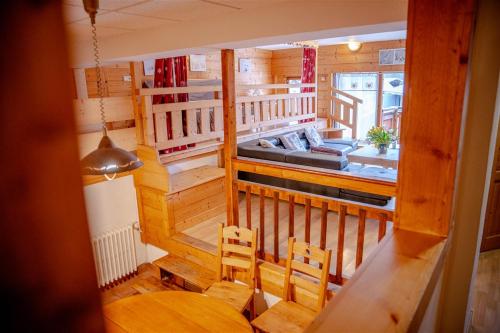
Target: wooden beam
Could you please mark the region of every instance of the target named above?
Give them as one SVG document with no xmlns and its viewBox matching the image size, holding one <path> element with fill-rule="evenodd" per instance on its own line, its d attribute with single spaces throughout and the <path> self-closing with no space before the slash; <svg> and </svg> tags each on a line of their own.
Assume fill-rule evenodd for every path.
<svg viewBox="0 0 500 333">
<path fill-rule="evenodd" d="M 238 225 L 238 191 L 234 180 L 237 180 L 237 171 L 233 167 L 232 161 L 237 155 L 236 119 L 236 102 L 235 77 L 234 54 L 234 50 L 228 49 L 223 49 L 221 53 L 222 87 L 223 97 L 223 111 L 224 133 L 224 156 L 226 175 L 226 193 L 227 225 Z"/>
<path fill-rule="evenodd" d="M 143 119 L 140 106 L 139 104 L 140 100 L 136 93 L 136 89 L 141 87 L 142 85 L 141 75 L 139 63 L 131 62 L 129 64 L 130 68 L 131 80 L 131 97 L 134 110 L 135 123 L 136 129 L 136 136 L 137 144 L 144 144 L 144 128 L 142 123 Z"/>
<path fill-rule="evenodd" d="M 317 168 L 311 168 L 305 169 L 288 166 L 283 163 L 266 161 L 266 164 L 257 160 L 242 158 L 232 160 L 235 170 L 244 171 L 281 178 L 290 179 L 316 184 L 348 189 L 377 194 L 391 196 L 395 196 L 396 192 L 396 184 L 394 181 L 370 178 L 365 178 L 355 177 L 346 172 L 321 169 Z"/>
<path fill-rule="evenodd" d="M 451 217 L 455 185 L 455 180 L 465 87 L 475 0 L 454 1 L 450 0 L 428 0 L 416 1 L 409 1 L 407 48 L 406 46 L 405 86 L 401 132 L 401 144 L 398 183 L 396 215 L 396 224 L 399 228 L 444 236 L 448 234 Z M 430 59 L 429 50 L 433 51 Z"/>
<path fill-rule="evenodd" d="M 104 326 L 101 314 L 101 305 L 97 284 L 82 188 L 75 119 L 71 111 L 72 85 L 69 67 L 61 1 L 34 2 L 25 0 L 5 2 L 0 13 L 0 30 L 10 32 L 3 36 L 2 73 L 0 80 L 0 106 L 2 117 L 0 124 L 0 158 L 2 169 L 0 176 L 0 209 L 2 213 L 2 229 L 0 233 L 0 249 L 3 272 L 0 278 L 2 301 L 9 306 L 8 313 L 2 320 L 3 329 L 25 332 L 43 331 L 48 332 L 104 332 Z"/>
<path fill-rule="evenodd" d="M 402 230 L 395 230 L 393 234 L 386 236 L 382 242 L 354 273 L 349 282 L 327 305 L 324 310 L 305 332 L 416 332 L 424 313 L 444 263 L 446 242 L 445 238 Z"/>
</svg>

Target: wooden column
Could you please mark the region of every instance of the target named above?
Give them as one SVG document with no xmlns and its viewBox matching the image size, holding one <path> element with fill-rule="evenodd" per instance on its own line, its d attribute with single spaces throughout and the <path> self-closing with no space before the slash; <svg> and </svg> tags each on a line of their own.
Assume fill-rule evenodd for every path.
<svg viewBox="0 0 500 333">
<path fill-rule="evenodd" d="M 237 178 L 237 173 L 234 169 L 231 160 L 237 156 L 236 118 L 235 91 L 235 77 L 234 54 L 234 50 L 230 49 L 223 49 L 221 53 L 222 87 L 223 102 L 224 138 L 224 154 L 226 185 L 227 225 L 238 225 L 238 191 L 235 182 Z"/>
<path fill-rule="evenodd" d="M 314 121 L 316 121 L 319 115 L 318 112 L 318 96 L 319 84 L 318 80 L 319 76 L 319 51 L 319 46 L 316 46 L 315 49 L 316 53 L 315 62 L 315 85 L 316 83 L 315 92 L 315 116 Z"/>
<path fill-rule="evenodd" d="M 403 229 L 443 236 L 448 234 L 451 217 L 455 185 L 456 168 L 468 61 L 471 32 L 473 21 L 474 0 L 455 1 L 451 0 L 421 0 L 409 2 L 405 74 L 405 88 L 401 134 L 401 148 L 398 175 L 396 218 L 396 226 Z M 431 49 L 432 56 L 428 55 Z"/>
<path fill-rule="evenodd" d="M 140 99 L 140 96 L 137 96 L 137 89 L 142 88 L 141 72 L 141 68 L 140 63 L 136 62 L 129 62 L 131 78 L 131 97 L 134 108 L 134 112 L 136 132 L 136 136 L 137 144 L 145 145 L 144 135 L 143 118 L 141 106 L 139 103 Z"/>
<path fill-rule="evenodd" d="M 101 312 L 101 304 L 97 285 L 82 186 L 75 119 L 72 110 L 72 90 L 61 1 L 4 1 L 0 15 L 0 26 L 2 31 L 9 31 L 3 37 L 0 86 L 0 107 L 1 111 L 0 132 L 0 184 L 0 210 L 2 214 L 0 238 L 0 254 L 3 270 L 0 279 L 2 302 L 9 305 L 2 322 L 5 331 L 13 330 L 21 332 L 104 332 L 104 327 Z"/>
<path fill-rule="evenodd" d="M 377 100 L 376 125 L 378 126 L 382 126 L 383 124 L 383 110 L 382 112 L 383 104 L 383 74 L 382 72 L 378 72 L 377 79 L 378 84 L 377 87 Z"/>
</svg>

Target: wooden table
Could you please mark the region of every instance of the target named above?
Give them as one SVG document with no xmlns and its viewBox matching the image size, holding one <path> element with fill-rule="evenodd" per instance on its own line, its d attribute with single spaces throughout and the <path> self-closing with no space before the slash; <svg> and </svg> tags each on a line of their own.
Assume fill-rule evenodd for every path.
<svg viewBox="0 0 500 333">
<path fill-rule="evenodd" d="M 372 146 L 366 146 L 352 152 L 347 155 L 349 162 L 352 162 L 364 164 L 378 165 L 386 168 L 390 168 L 397 169 L 398 165 L 399 157 L 399 149 L 387 149 L 387 154 L 379 154 L 378 149 Z"/>
<path fill-rule="evenodd" d="M 127 297 L 104 306 L 103 310 L 107 332 L 229 332 L 233 333 L 240 332 L 253 332 L 251 326 L 244 316 L 229 305 L 217 299 L 199 293 L 180 291 L 162 291 Z"/>
</svg>

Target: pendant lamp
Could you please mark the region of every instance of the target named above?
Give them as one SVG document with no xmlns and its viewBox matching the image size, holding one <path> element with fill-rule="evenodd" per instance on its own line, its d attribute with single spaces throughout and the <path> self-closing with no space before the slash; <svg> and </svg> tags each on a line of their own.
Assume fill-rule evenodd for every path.
<svg viewBox="0 0 500 333">
<path fill-rule="evenodd" d="M 103 96 L 103 88 L 100 67 L 100 61 L 95 21 L 95 19 L 99 5 L 98 0 L 83 0 L 85 10 L 89 15 L 91 22 L 94 53 L 95 66 L 97 78 L 97 83 L 99 99 L 99 106 L 101 118 L 103 136 L 96 150 L 92 151 L 81 160 L 82 175 L 103 175 L 109 180 L 114 179 L 117 173 L 129 171 L 136 169 L 144 165 L 134 154 L 123 149 L 117 147 L 107 135 Z"/>
</svg>

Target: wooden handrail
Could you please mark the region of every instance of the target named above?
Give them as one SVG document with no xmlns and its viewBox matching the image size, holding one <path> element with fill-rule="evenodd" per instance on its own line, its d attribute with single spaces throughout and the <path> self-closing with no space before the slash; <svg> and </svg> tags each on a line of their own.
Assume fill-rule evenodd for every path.
<svg viewBox="0 0 500 333">
<path fill-rule="evenodd" d="M 352 134 L 352 138 L 357 138 L 357 128 L 358 108 L 358 104 L 363 102 L 362 100 L 352 95 L 345 92 L 334 87 L 331 87 L 330 108 L 327 113 L 328 119 L 328 126 L 333 127 L 335 123 L 339 123 L 347 127 L 351 128 Z M 346 97 L 350 99 L 350 101 L 347 101 L 336 96 L 337 94 Z"/>
<path fill-rule="evenodd" d="M 336 94 L 342 95 L 359 103 L 363 103 L 363 100 L 354 96 L 334 87 L 331 87 L 331 95 Z"/>
<path fill-rule="evenodd" d="M 141 96 L 142 113 L 143 118 L 141 122 L 144 132 L 144 142 L 151 146 L 155 146 L 158 150 L 222 139 L 223 133 L 222 99 L 197 100 L 193 101 L 161 104 L 153 104 L 151 93 Z M 315 101 L 316 93 L 294 93 L 292 94 L 277 94 L 253 96 L 245 96 L 237 97 L 235 101 L 236 105 L 235 116 L 238 132 L 251 131 L 256 129 L 295 122 L 308 121 L 316 119 Z M 185 91 L 189 88 L 201 88 L 199 87 L 189 87 L 185 88 L 157 88 L 164 94 L 168 89 L 172 91 Z"/>
<path fill-rule="evenodd" d="M 312 97 L 315 97 L 315 93 L 288 93 L 286 94 L 269 94 L 265 95 L 249 96 L 240 96 L 236 97 L 236 102 L 239 103 L 245 102 L 264 101 L 275 100 L 291 98 Z"/>
<path fill-rule="evenodd" d="M 145 96 L 189 93 L 214 92 L 222 92 L 222 85 L 208 85 L 206 86 L 194 86 L 182 87 L 160 88 L 144 88 L 136 89 L 136 95 Z M 303 84 L 262 84 L 244 85 L 240 85 L 236 86 L 236 90 L 239 91 L 255 89 L 277 89 L 300 88 L 316 88 L 316 84 L 312 83 L 305 83 Z"/>
<path fill-rule="evenodd" d="M 354 176 L 347 172 L 310 167 L 305 168 L 293 167 L 284 163 L 268 161 L 264 162 L 256 159 L 238 157 L 233 160 L 233 165 L 236 171 L 245 171 L 270 176 L 294 180 L 316 184 L 329 186 L 353 190 L 370 193 L 394 197 L 396 193 L 396 182 L 391 180 L 386 180 L 371 178 L 366 178 L 358 176 Z"/>
<path fill-rule="evenodd" d="M 194 86 L 182 87 L 160 88 L 145 88 L 137 89 L 136 92 L 137 95 L 145 96 L 160 95 L 174 94 L 187 93 L 213 92 L 217 92 L 222 91 L 222 85 L 208 85 L 206 86 Z"/>
<path fill-rule="evenodd" d="M 369 211 L 379 222 L 379 242 L 385 235 L 387 222 L 392 219 L 393 211 L 389 209 L 323 196 L 239 180 L 235 180 L 239 190 L 245 191 L 246 209 L 246 227 L 251 228 L 252 219 L 251 198 L 252 194 L 259 196 L 259 221 L 261 240 L 259 247 L 259 257 L 263 260 L 283 265 L 285 252 L 280 255 L 279 232 L 280 225 L 279 221 L 283 219 L 280 215 L 279 200 L 288 201 L 288 237 L 302 237 L 306 242 L 310 242 L 311 228 L 311 202 L 317 202 L 321 208 L 321 222 L 319 242 L 320 249 L 325 249 L 327 242 L 327 228 L 336 221 L 328 221 L 328 211 L 338 212 L 337 256 L 335 274 L 330 274 L 329 281 L 341 285 L 347 280 L 343 275 L 343 264 L 345 232 L 347 212 L 351 210 L 358 219 L 358 224 L 355 265 L 356 269 L 362 262 L 363 256 L 366 216 Z M 267 252 L 264 241 L 266 232 L 265 209 L 265 197 L 271 197 L 273 202 L 272 214 L 273 218 L 272 226 L 268 232 L 273 234 L 273 243 L 272 252 Z M 295 235 L 295 216 L 294 212 L 295 206 L 300 201 L 306 203 L 306 209 L 304 235 Z M 239 225 L 239 221 L 235 221 L 235 225 Z"/>
<path fill-rule="evenodd" d="M 278 89 L 299 88 L 316 88 L 316 84 L 314 83 L 300 83 L 296 84 L 266 84 L 244 85 L 237 85 L 236 88 L 237 91 L 255 89 Z"/>
<path fill-rule="evenodd" d="M 443 268 L 447 245 L 447 238 L 420 233 L 396 229 L 393 233 L 387 236 L 375 249 L 336 296 L 330 301 L 322 312 L 305 332 L 412 332 L 417 331 L 426 309 L 439 276 Z"/>
</svg>

